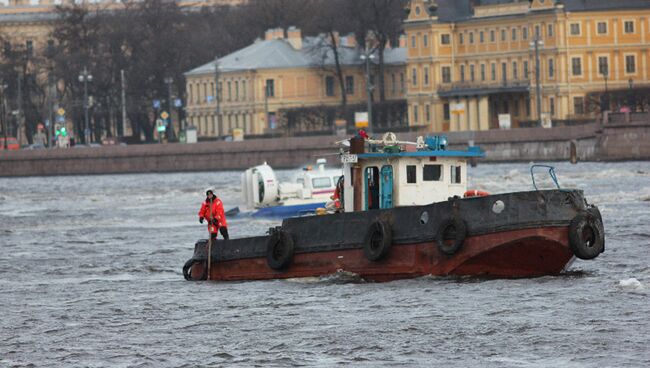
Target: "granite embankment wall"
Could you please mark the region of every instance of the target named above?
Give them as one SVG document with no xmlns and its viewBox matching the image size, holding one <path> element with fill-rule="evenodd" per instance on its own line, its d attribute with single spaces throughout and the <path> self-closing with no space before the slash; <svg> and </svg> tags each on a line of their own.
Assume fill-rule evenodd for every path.
<svg viewBox="0 0 650 368">
<path fill-rule="evenodd" d="M 160 144 L 45 150 L 0 152 L 0 175 L 4 177 L 155 172 L 239 170 L 267 162 L 275 168 L 288 168 L 314 162 L 317 157 L 325 157 L 335 163 L 338 149 L 332 144 L 339 138 L 332 136 L 283 138 L 234 142 L 211 142 L 192 144 Z M 578 159 L 584 161 L 650 160 L 650 121 L 640 122 L 627 120 L 603 125 L 599 123 L 549 129 L 537 128 L 472 132 L 453 132 L 447 134 L 451 143 L 451 148 L 464 149 L 470 142 L 481 147 L 487 153 L 482 162 L 535 161 L 561 161 L 570 159 L 572 143 L 576 149 Z M 400 134 L 400 140 L 415 140 L 415 134 Z"/>
</svg>

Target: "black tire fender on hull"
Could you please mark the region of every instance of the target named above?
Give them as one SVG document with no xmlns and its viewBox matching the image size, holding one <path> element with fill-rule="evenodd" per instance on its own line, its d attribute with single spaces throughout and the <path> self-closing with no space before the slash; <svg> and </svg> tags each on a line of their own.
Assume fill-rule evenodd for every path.
<svg viewBox="0 0 650 368">
<path fill-rule="evenodd" d="M 600 253 L 604 252 L 604 228 L 600 217 L 600 213 L 596 207 L 590 207 L 588 211 L 578 213 L 571 221 L 569 228 L 569 246 L 575 256 L 584 260 L 588 260 L 596 258 Z"/>
<path fill-rule="evenodd" d="M 183 275 L 186 281 L 198 281 L 207 280 L 207 260 L 200 260 L 192 258 L 187 261 L 183 267 Z M 192 265 L 199 263 L 204 263 L 204 269 L 202 275 L 198 278 L 194 278 L 191 272 Z"/>
<path fill-rule="evenodd" d="M 467 225 L 461 218 L 451 218 L 442 222 L 437 231 L 435 240 L 440 251 L 447 255 L 454 255 L 463 246 L 467 233 Z M 453 240 L 452 244 L 447 244 L 444 240 Z"/>
<path fill-rule="evenodd" d="M 392 242 L 392 229 L 385 221 L 377 220 L 370 225 L 366 234 L 363 247 L 364 254 L 367 259 L 374 262 L 378 261 L 385 257 L 390 249 Z"/>
<path fill-rule="evenodd" d="M 267 245 L 267 263 L 270 268 L 277 271 L 285 269 L 290 265 L 293 260 L 294 252 L 294 242 L 290 233 L 281 229 L 277 229 L 270 235 Z"/>
</svg>

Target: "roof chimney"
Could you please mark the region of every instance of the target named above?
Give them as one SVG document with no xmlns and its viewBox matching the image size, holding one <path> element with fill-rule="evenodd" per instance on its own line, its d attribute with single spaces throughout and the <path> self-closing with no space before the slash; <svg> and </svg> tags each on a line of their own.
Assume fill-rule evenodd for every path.
<svg viewBox="0 0 650 368">
<path fill-rule="evenodd" d="M 300 29 L 295 27 L 296 26 L 292 26 L 287 29 L 287 39 L 291 46 L 296 50 L 300 50 L 302 47 L 302 40 L 301 31 Z"/>
<path fill-rule="evenodd" d="M 265 40 L 267 41 L 269 40 L 284 39 L 284 30 L 281 28 L 276 28 L 274 29 L 270 29 L 265 32 Z"/>
</svg>

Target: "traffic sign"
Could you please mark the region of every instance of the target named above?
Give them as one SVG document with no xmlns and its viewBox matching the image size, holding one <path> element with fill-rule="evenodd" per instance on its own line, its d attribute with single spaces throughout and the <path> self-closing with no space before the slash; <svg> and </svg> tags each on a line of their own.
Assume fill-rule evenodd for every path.
<svg viewBox="0 0 650 368">
<path fill-rule="evenodd" d="M 60 108 L 57 110 L 57 114 L 61 116 L 64 116 L 66 112 L 64 108 Z"/>
<path fill-rule="evenodd" d="M 162 119 L 167 119 L 169 116 L 169 114 L 165 111 L 163 111 L 160 115 Z"/>
</svg>

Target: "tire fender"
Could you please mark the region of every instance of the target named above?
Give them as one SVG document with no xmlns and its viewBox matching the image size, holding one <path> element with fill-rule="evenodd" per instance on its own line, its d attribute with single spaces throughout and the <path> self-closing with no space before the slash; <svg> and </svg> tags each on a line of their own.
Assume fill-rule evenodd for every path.
<svg viewBox="0 0 650 368">
<path fill-rule="evenodd" d="M 363 251 L 366 258 L 370 261 L 375 262 L 384 258 L 390 249 L 392 242 L 392 228 L 384 221 L 378 220 L 370 224 L 364 240 Z"/>
<path fill-rule="evenodd" d="M 590 212 L 580 212 L 571 220 L 569 228 L 569 246 L 575 256 L 584 260 L 589 260 L 595 258 L 604 251 L 604 229 L 600 220 Z"/>
<path fill-rule="evenodd" d="M 461 219 L 455 218 L 445 220 L 441 223 L 437 231 L 435 240 L 440 251 L 445 254 L 452 255 L 456 253 L 463 246 L 467 233 L 467 224 Z M 450 244 L 444 241 L 452 240 L 454 241 Z"/>
<path fill-rule="evenodd" d="M 293 260 L 294 252 L 294 242 L 290 232 L 279 229 L 271 234 L 267 243 L 267 263 L 270 268 L 277 271 L 286 269 L 290 265 Z"/>
</svg>

